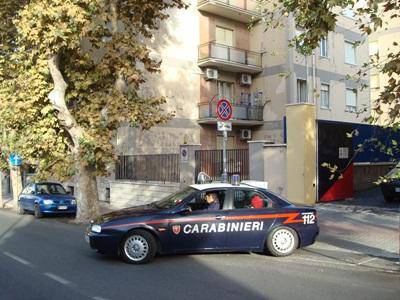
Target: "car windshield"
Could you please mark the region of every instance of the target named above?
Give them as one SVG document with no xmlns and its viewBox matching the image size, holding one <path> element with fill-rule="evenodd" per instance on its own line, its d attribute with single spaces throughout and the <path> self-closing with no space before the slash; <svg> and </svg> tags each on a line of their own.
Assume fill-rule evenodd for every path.
<svg viewBox="0 0 400 300">
<path fill-rule="evenodd" d="M 37 193 L 42 194 L 49 194 L 66 195 L 67 193 L 63 186 L 59 184 L 50 183 L 47 183 L 43 184 L 37 184 Z"/>
<path fill-rule="evenodd" d="M 174 193 L 158 201 L 151 203 L 151 206 L 161 209 L 168 209 L 173 207 L 182 202 L 184 199 L 192 194 L 194 194 L 197 190 L 191 187 L 187 187 Z"/>
</svg>

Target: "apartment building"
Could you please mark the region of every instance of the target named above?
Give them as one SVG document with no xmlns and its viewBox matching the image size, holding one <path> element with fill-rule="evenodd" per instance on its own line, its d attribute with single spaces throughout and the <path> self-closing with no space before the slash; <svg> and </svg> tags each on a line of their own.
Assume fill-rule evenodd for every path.
<svg viewBox="0 0 400 300">
<path fill-rule="evenodd" d="M 162 29 L 158 46 L 154 48 L 155 54 L 163 60 L 161 76 L 150 79 L 145 91 L 167 96 L 169 100 L 168 108 L 175 110 L 177 116 L 166 125 L 146 132 L 125 128 L 120 130 L 119 146 L 122 152 L 170 151 L 176 150 L 177 145 L 183 141 L 188 142 L 200 143 L 203 149 L 219 149 L 222 144 L 222 137 L 216 130 L 216 114 L 215 109 L 218 99 L 225 98 L 231 101 L 234 109 L 232 122 L 233 130 L 229 133 L 228 148 L 246 148 L 248 139 L 263 139 L 273 142 L 284 142 L 285 106 L 291 103 L 312 103 L 316 105 L 316 119 L 352 122 L 361 122 L 362 118 L 355 113 L 365 107 L 368 111 L 370 101 L 368 90 L 358 91 L 360 83 L 348 76 L 356 73 L 361 65 L 368 60 L 368 46 L 365 42 L 355 46 L 359 41 L 365 41 L 364 37 L 358 32 L 353 20 L 345 16 L 340 17 L 336 30 L 323 40 L 313 56 L 304 57 L 288 46 L 288 41 L 296 34 L 297 30 L 292 18 L 287 19 L 284 28 L 265 31 L 264 23 L 258 24 L 249 29 L 249 23 L 261 17 L 259 2 L 252 0 L 200 0 L 191 2 L 188 10 L 175 11 Z M 128 136 L 128 145 L 124 140 L 123 136 Z"/>
<path fill-rule="evenodd" d="M 393 43 L 395 42 L 399 43 L 400 39 L 400 18 L 390 18 L 390 14 L 385 14 L 387 15 L 383 15 L 383 26 L 377 31 L 370 35 L 369 42 L 369 54 L 372 58 L 376 58 L 376 55 L 380 56 L 378 61 L 384 63 L 387 59 L 389 54 L 395 49 Z M 380 73 L 380 70 L 373 68 L 370 73 L 370 82 L 371 102 L 373 106 L 374 103 L 378 98 L 385 85 L 387 84 L 388 80 L 387 76 Z M 387 120 L 383 114 L 379 119 L 378 123 L 382 125 L 388 125 Z M 388 108 L 382 107 L 383 111 Z"/>
</svg>

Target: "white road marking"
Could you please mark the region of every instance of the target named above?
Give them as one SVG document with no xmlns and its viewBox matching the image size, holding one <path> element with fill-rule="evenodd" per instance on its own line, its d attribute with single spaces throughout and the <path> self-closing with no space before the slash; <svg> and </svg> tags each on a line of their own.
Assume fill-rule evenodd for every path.
<svg viewBox="0 0 400 300">
<path fill-rule="evenodd" d="M 356 264 L 358 265 L 362 265 L 362 264 L 378 259 L 376 258 L 373 258 L 363 261 L 360 262 Z"/>
<path fill-rule="evenodd" d="M 70 281 L 52 273 L 45 273 L 43 274 L 50 278 L 64 285 L 70 285 Z"/>
<path fill-rule="evenodd" d="M 109 299 L 98 296 L 96 296 L 91 299 L 98 300 L 107 300 Z"/>
<path fill-rule="evenodd" d="M 3 254 L 13 259 L 18 262 L 28 266 L 32 264 L 31 263 L 19 257 L 8 252 L 3 252 Z"/>
</svg>

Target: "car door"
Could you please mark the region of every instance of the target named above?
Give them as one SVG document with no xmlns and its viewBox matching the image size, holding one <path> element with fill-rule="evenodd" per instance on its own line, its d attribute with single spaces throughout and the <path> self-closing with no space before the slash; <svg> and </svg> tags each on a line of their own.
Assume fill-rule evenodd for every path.
<svg viewBox="0 0 400 300">
<path fill-rule="evenodd" d="M 228 189 L 211 189 L 204 191 L 199 191 L 193 198 L 189 200 L 184 204 L 192 209 L 183 213 L 176 213 L 171 217 L 169 225 L 169 242 L 168 244 L 169 252 L 192 251 L 208 251 L 225 249 L 226 245 L 226 217 L 229 211 L 224 207 L 228 201 L 230 194 Z M 210 211 L 206 209 L 206 205 L 203 199 L 206 193 L 217 193 L 220 204 L 219 209 Z"/>
<path fill-rule="evenodd" d="M 29 210 L 33 211 L 34 209 L 34 204 L 36 199 L 35 186 L 34 184 L 29 184 L 27 188 L 26 192 L 24 196 L 25 200 L 25 205 L 27 210 Z"/>
<path fill-rule="evenodd" d="M 24 188 L 19 196 L 19 199 L 20 205 L 22 208 L 27 210 L 28 209 L 26 201 L 27 192 L 29 189 L 29 185 Z"/>
<path fill-rule="evenodd" d="M 227 217 L 227 249 L 232 250 L 258 250 L 262 249 L 268 231 L 275 221 L 276 215 L 276 210 L 274 202 L 265 195 L 255 189 L 238 187 L 234 189 L 231 208 Z"/>
</svg>

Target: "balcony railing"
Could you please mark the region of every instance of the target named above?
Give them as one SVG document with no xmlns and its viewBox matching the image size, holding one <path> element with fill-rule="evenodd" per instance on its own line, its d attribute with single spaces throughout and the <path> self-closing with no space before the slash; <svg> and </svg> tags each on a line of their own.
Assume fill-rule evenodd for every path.
<svg viewBox="0 0 400 300">
<path fill-rule="evenodd" d="M 203 11 L 218 15 L 238 21 L 248 23 L 257 19 L 261 18 L 261 8 L 260 1 L 254 0 L 198 0 L 198 9 Z"/>
<path fill-rule="evenodd" d="M 224 62 L 229 64 L 242 65 L 252 68 L 261 69 L 262 67 L 262 62 L 261 53 L 236 48 L 213 42 L 209 42 L 199 46 L 199 63 L 212 59 Z"/>
<path fill-rule="evenodd" d="M 263 121 L 263 106 L 247 104 L 232 104 L 233 110 L 233 115 L 231 119 L 236 120 Z M 210 103 L 199 103 L 199 119 L 217 119 L 216 112 L 216 102 Z"/>
<path fill-rule="evenodd" d="M 260 3 L 259 1 L 251 0 L 199 0 L 198 2 L 198 6 L 200 6 L 206 3 L 212 2 L 213 3 L 229 6 L 233 8 L 239 9 L 255 13 L 260 13 Z"/>
</svg>

